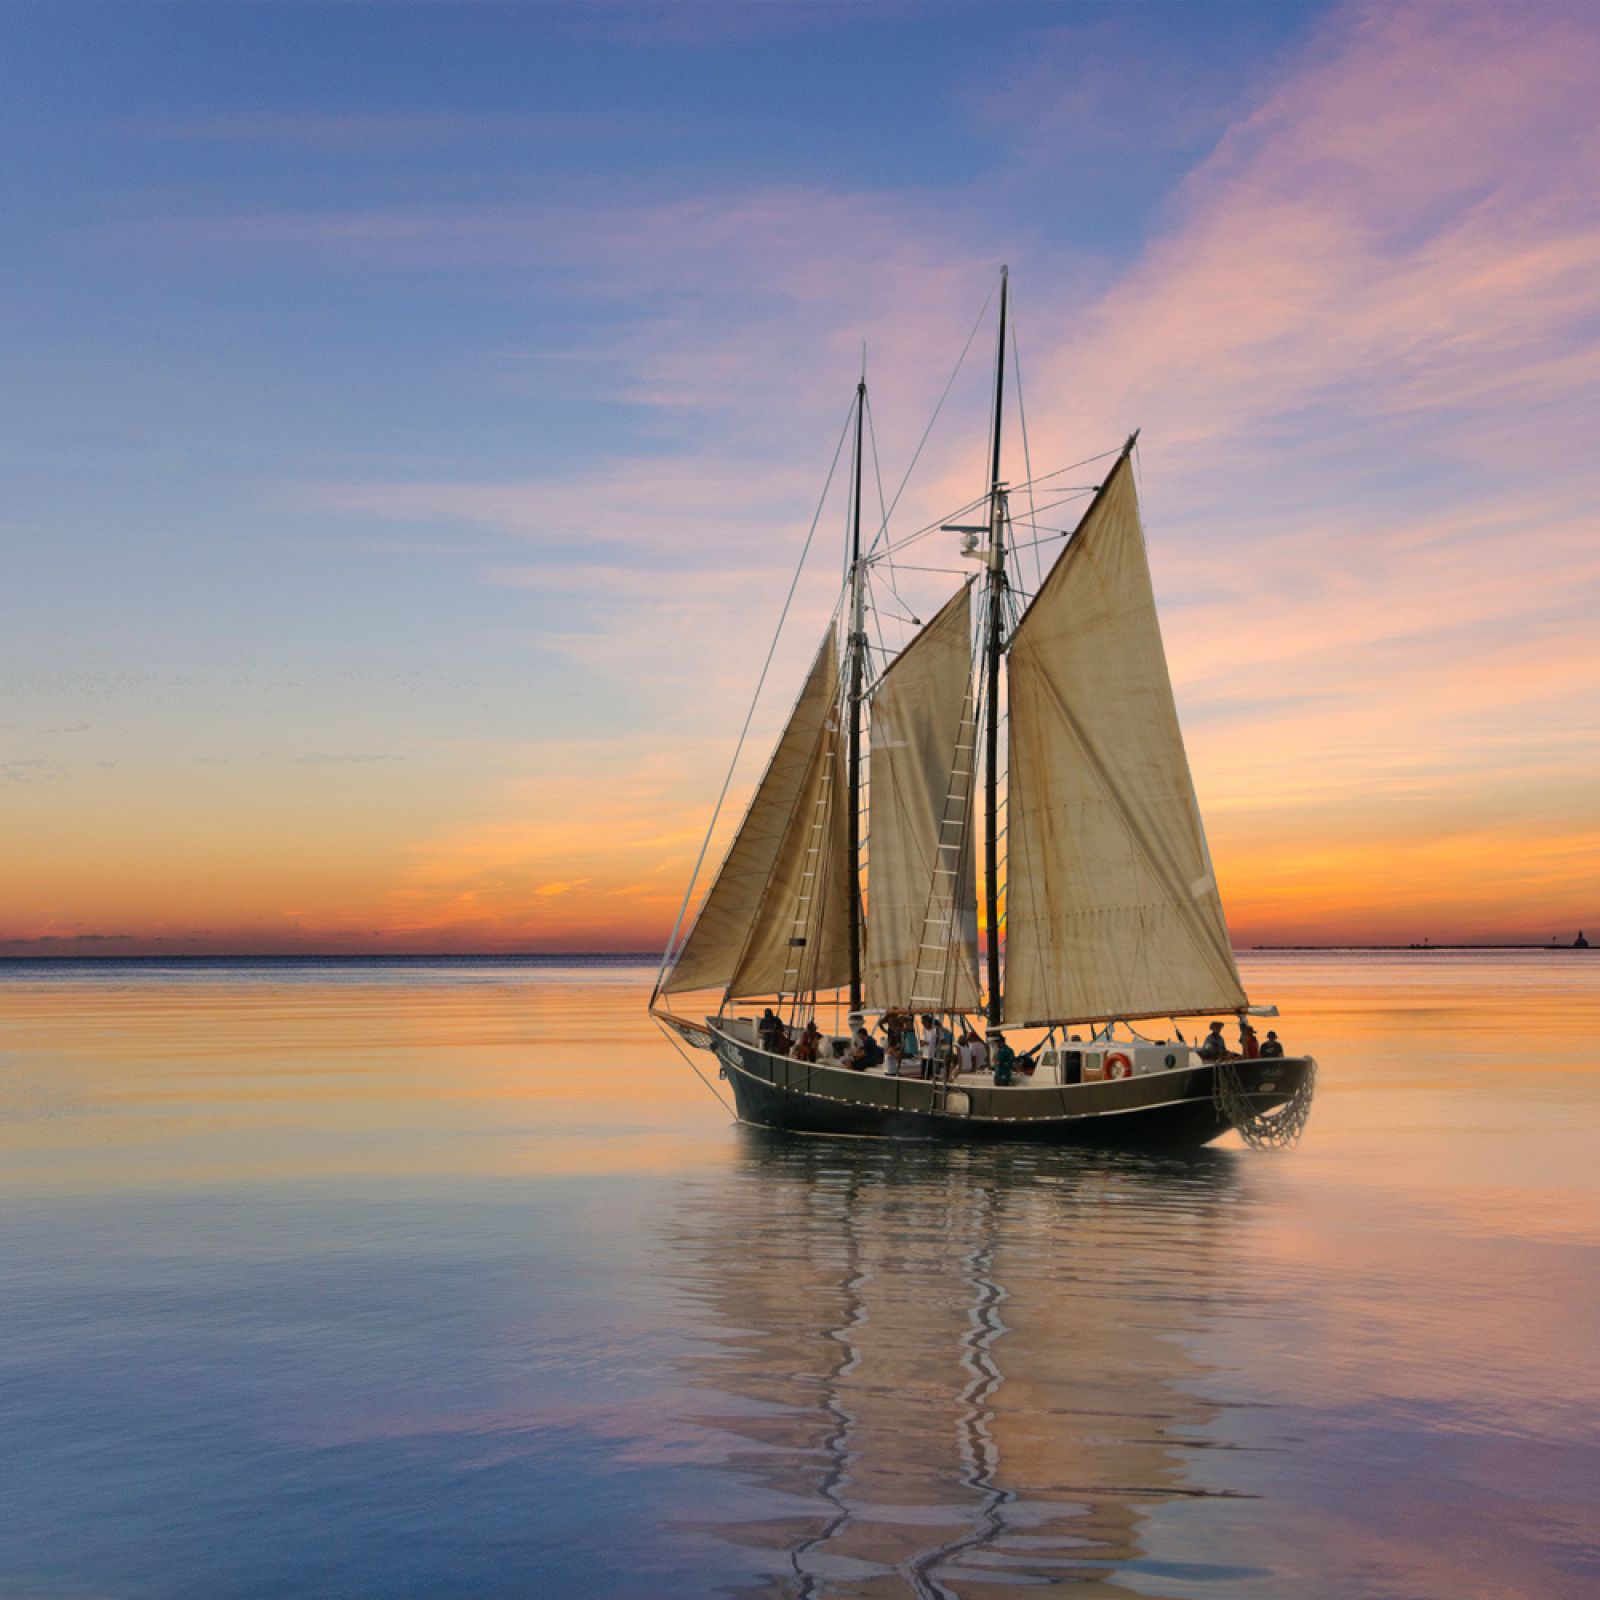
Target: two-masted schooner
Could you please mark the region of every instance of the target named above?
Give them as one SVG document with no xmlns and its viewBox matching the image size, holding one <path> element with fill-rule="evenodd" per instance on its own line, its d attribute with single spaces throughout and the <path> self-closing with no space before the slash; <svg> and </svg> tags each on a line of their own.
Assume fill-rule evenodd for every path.
<svg viewBox="0 0 1600 1600">
<path fill-rule="evenodd" d="M 1310 1058 L 1256 1053 L 1251 1007 L 1235 962 L 1184 747 L 1158 621 L 1135 484 L 1133 436 L 1114 454 L 1056 560 L 1030 595 L 1022 576 L 1002 460 L 1009 278 L 1002 268 L 986 513 L 981 524 L 940 523 L 981 566 L 881 670 L 872 670 L 868 640 L 869 570 L 896 548 L 885 523 L 871 549 L 861 548 L 865 376 L 856 388 L 849 563 L 840 598 L 761 780 L 696 916 L 679 915 L 649 1004 L 669 1036 L 715 1054 L 742 1121 L 796 1132 L 963 1140 L 1018 1139 L 1080 1144 L 1199 1145 L 1237 1126 L 1252 1143 L 1283 1143 L 1298 1135 L 1309 1106 L 1316 1066 Z M 1218 1032 L 1197 1047 L 1180 1024 L 1204 1017 L 1238 1019 L 1237 1051 Z M 669 1010 L 670 996 L 715 992 L 716 1010 L 702 1019 Z"/>
</svg>

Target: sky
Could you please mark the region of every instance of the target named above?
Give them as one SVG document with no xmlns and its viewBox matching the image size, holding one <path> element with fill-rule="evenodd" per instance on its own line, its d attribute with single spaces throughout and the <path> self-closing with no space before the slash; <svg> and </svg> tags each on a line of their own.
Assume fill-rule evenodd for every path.
<svg viewBox="0 0 1600 1600">
<path fill-rule="evenodd" d="M 735 818 L 818 639 L 837 586 L 846 514 L 840 475 L 821 498 L 866 349 L 877 476 L 892 498 L 998 275 L 1010 264 L 1021 388 L 1007 417 L 1007 478 L 1082 461 L 1140 429 L 1139 482 L 1178 704 L 1235 943 L 1545 941 L 1600 929 L 1600 12 L 1586 5 L 80 5 L 1 5 L 0 332 L 0 954 L 614 950 L 658 947 L 672 924 L 809 525 L 819 530 L 729 795 Z M 916 527 L 982 491 L 993 327 L 984 321 L 894 515 Z M 926 613 L 950 578 L 903 573 L 906 605 Z"/>
</svg>

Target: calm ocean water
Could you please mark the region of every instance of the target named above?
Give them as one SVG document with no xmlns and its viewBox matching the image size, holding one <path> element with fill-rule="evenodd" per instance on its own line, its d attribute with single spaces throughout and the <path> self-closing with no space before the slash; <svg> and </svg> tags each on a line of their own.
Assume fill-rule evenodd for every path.
<svg viewBox="0 0 1600 1600">
<path fill-rule="evenodd" d="M 146 1597 L 997 1596 L 1027 1585 L 1167 1597 L 1589 1597 L 1600 1591 L 1600 1163 L 1600 961 L 1578 954 L 1256 955 L 1243 962 L 1251 993 L 1284 1007 L 1280 1032 L 1323 1064 L 1306 1142 L 1282 1155 L 1222 1147 L 1182 1160 L 787 1140 L 737 1128 L 646 1023 L 647 970 L 626 964 L 494 963 L 0 966 L 0 1440 L 0 1595 L 16 1600 Z"/>
</svg>

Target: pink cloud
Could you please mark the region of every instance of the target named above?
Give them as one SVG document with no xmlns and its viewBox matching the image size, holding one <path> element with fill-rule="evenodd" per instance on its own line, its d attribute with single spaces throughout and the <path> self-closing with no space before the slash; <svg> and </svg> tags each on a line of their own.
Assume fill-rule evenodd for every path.
<svg viewBox="0 0 1600 1600">
<path fill-rule="evenodd" d="M 1429 457 L 1480 452 L 1498 424 L 1501 452 L 1527 442 L 1529 412 L 1544 426 L 1591 391 L 1600 363 L 1595 284 L 1600 263 L 1600 154 L 1591 107 L 1592 84 L 1600 73 L 1600 34 L 1577 13 L 1551 8 L 1408 7 L 1339 12 L 1326 25 L 1303 66 L 1234 127 L 1182 187 L 1168 229 L 1106 294 L 1050 362 L 1046 393 L 1090 398 L 1091 407 L 1053 408 L 1066 431 L 1105 430 L 1107 416 L 1144 420 L 1156 448 L 1200 482 L 1209 455 L 1214 471 L 1265 470 L 1291 450 L 1337 447 L 1340 459 L 1375 444 L 1363 430 L 1407 422 L 1404 447 Z"/>
</svg>

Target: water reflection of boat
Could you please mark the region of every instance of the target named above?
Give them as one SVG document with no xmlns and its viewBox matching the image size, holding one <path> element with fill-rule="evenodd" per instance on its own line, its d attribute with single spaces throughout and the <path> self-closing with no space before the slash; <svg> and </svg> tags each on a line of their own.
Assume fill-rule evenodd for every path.
<svg viewBox="0 0 1600 1600">
<path fill-rule="evenodd" d="M 720 1402 L 703 1420 L 735 1439 L 723 1468 L 761 1490 L 764 1509 L 699 1525 L 722 1542 L 752 1551 L 748 1595 L 978 1597 L 1041 1582 L 1103 1583 L 1147 1555 L 1145 1528 L 1163 1505 L 1216 1492 L 1196 1483 L 1188 1466 L 1218 1408 L 1192 1392 L 1199 1369 L 1184 1340 L 1229 1270 L 1231 1212 L 1240 1198 L 1235 1167 L 1224 1157 L 1155 1158 L 989 1148 L 830 1146 L 778 1140 L 754 1131 L 732 1168 L 693 1180 L 663 1226 L 671 1274 L 703 1312 L 701 1349 L 687 1361 L 692 1382 Z"/>
<path fill-rule="evenodd" d="M 716 1054 L 744 1121 L 797 1131 L 955 1140 L 1176 1146 L 1204 1144 L 1237 1125 L 1249 1138 L 1284 1143 L 1303 1124 L 1315 1074 L 1310 1057 L 1254 1058 L 1249 1004 L 1234 960 L 1168 675 L 1134 481 L 1133 442 L 1079 465 L 1098 482 L 1074 489 L 1055 471 L 1009 485 L 1002 478 L 1008 300 L 1003 269 L 987 490 L 948 521 L 891 537 L 887 509 L 871 544 L 861 543 L 866 383 L 856 386 L 848 576 L 798 698 L 724 860 L 685 936 L 674 928 L 650 1005 L 675 1038 Z M 980 568 L 921 625 L 917 600 L 900 591 L 907 545 L 943 529 Z M 1237 1015 L 1244 1059 L 1224 1062 L 1184 1038 L 1182 1018 Z M 1081 494 L 1089 501 L 1046 573 L 1037 552 L 1066 533 L 1039 520 Z M 716 1013 L 704 1022 L 656 1008 L 663 996 L 720 990 Z M 808 1029 L 832 995 L 834 1026 L 819 1037 Z M 765 1001 L 770 1027 L 737 1013 L 738 1004 Z M 916 627 L 900 648 L 887 644 L 900 619 Z M 978 1020 L 987 1038 L 957 1049 Z"/>
</svg>

